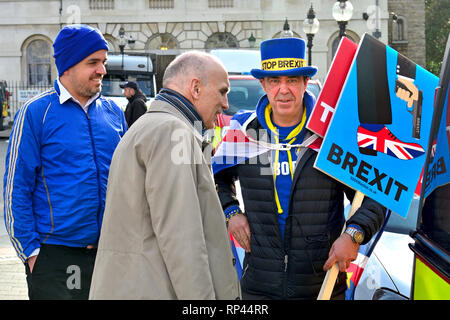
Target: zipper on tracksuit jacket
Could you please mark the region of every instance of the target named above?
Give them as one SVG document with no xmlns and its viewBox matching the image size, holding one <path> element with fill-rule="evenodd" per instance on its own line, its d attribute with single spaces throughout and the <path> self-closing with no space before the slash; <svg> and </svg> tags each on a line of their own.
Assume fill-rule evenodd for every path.
<svg viewBox="0 0 450 320">
<path fill-rule="evenodd" d="M 94 159 L 94 163 L 96 168 L 97 177 L 98 195 L 98 203 L 97 218 L 96 220 L 97 224 L 97 228 L 100 229 L 99 223 L 99 219 L 101 207 L 101 191 L 100 174 L 98 165 L 97 160 L 96 151 L 92 132 L 92 128 L 89 115 L 88 112 L 84 112 L 84 109 L 83 111 L 87 117 L 89 130 L 92 150 Z M 95 103 L 95 102 L 96 101 L 92 102 Z"/>
</svg>

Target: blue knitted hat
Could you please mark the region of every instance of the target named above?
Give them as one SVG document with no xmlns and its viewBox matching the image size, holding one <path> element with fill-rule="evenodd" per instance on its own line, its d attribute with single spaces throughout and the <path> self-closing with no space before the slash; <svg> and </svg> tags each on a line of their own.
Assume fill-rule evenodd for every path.
<svg viewBox="0 0 450 320">
<path fill-rule="evenodd" d="M 305 58 L 305 40 L 298 38 L 277 38 L 263 41 L 260 46 L 261 54 L 261 69 L 252 69 L 251 74 L 256 78 L 260 79 L 269 76 L 304 76 L 311 77 L 315 75 L 318 69 L 313 66 L 307 66 Z"/>
<path fill-rule="evenodd" d="M 61 76 L 66 70 L 75 65 L 91 54 L 99 50 L 109 50 L 107 43 L 100 31 L 87 25 L 76 24 L 78 25 L 69 25 L 60 30 L 53 44 L 55 63 L 57 67 L 59 76 Z"/>
</svg>

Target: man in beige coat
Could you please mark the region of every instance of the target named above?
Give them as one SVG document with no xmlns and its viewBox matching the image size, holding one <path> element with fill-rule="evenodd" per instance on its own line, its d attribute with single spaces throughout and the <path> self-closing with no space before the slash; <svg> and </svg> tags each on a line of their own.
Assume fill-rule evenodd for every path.
<svg viewBox="0 0 450 320">
<path fill-rule="evenodd" d="M 203 139 L 204 130 L 213 128 L 216 115 L 228 107 L 227 94 L 229 87 L 227 72 L 221 63 L 211 55 L 199 52 L 187 52 L 178 57 L 167 67 L 163 80 L 163 88 L 151 105 L 149 112 L 140 117 L 122 139 L 114 153 L 109 176 L 105 211 L 89 299 L 240 299 L 240 289 L 223 212 L 217 195 L 210 166 L 210 152 L 202 149 L 206 144 Z"/>
</svg>

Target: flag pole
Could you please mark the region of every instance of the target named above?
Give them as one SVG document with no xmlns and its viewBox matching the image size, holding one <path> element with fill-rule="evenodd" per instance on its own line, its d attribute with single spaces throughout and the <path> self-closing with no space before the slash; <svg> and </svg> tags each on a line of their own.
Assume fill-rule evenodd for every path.
<svg viewBox="0 0 450 320">
<path fill-rule="evenodd" d="M 337 263 L 336 263 L 328 270 L 318 296 L 317 300 L 330 300 L 331 295 L 337 278 L 339 272 L 339 268 Z M 347 220 L 351 218 L 353 215 L 360 207 L 364 198 L 364 194 L 360 191 L 356 191 L 356 193 L 353 199 L 350 211 L 348 215 Z M 345 223 L 341 234 L 345 231 L 346 225 Z"/>
</svg>

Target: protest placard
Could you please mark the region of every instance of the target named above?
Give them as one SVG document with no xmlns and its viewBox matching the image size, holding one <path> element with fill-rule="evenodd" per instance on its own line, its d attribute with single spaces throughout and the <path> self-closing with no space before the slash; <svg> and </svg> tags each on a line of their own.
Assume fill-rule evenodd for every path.
<svg viewBox="0 0 450 320">
<path fill-rule="evenodd" d="M 335 110 L 341 91 L 357 49 L 358 45 L 346 37 L 342 37 L 324 82 L 324 86 L 319 95 L 316 103 L 307 123 L 307 128 L 323 138 L 325 135 Z M 326 80 L 330 77 L 330 81 Z"/>
<path fill-rule="evenodd" d="M 438 78 L 388 46 L 366 33 L 362 39 L 344 85 L 333 117 L 315 164 L 316 168 L 380 203 L 403 217 L 406 217 L 425 162 L 427 145 L 431 127 L 435 89 L 438 83 Z"/>
<path fill-rule="evenodd" d="M 439 84 L 437 88 L 434 103 L 434 112 L 431 132 L 428 144 L 428 150 L 424 172 L 425 172 L 424 183 L 422 191 L 422 201 L 435 189 L 450 182 L 450 112 L 449 108 L 450 72 L 450 35 L 447 40 L 446 53 L 444 58 L 440 75 Z"/>
<path fill-rule="evenodd" d="M 357 190 L 349 215 L 349 217 L 358 209 L 365 194 L 405 218 L 418 185 L 425 161 L 425 156 L 433 112 L 434 90 L 437 84 L 436 77 L 397 52 L 369 35 L 365 33 L 355 54 L 349 71 L 345 73 L 346 79 L 341 91 L 335 89 L 331 94 L 335 97 L 338 91 L 339 96 L 330 125 L 325 130 L 321 128 L 326 134 L 314 167 Z M 339 270 L 335 264 L 327 273 L 319 294 L 318 299 L 329 299 Z M 327 95 L 325 82 L 322 96 Z"/>
</svg>

